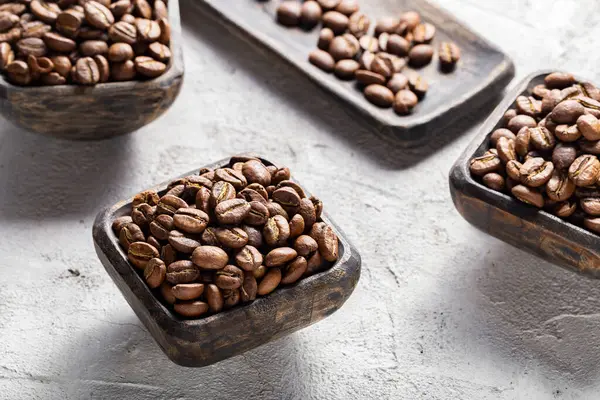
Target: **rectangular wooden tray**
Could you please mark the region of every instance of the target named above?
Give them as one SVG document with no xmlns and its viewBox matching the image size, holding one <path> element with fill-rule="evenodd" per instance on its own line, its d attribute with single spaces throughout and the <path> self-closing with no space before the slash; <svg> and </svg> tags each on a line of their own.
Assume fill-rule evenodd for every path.
<svg viewBox="0 0 600 400">
<path fill-rule="evenodd" d="M 475 227 L 516 247 L 543 258 L 550 262 L 593 278 L 600 278 L 600 236 L 551 214 L 520 202 L 507 194 L 501 193 L 488 188 L 474 179 L 469 172 L 469 163 L 472 158 L 484 154 L 488 147 L 489 135 L 501 125 L 501 120 L 505 112 L 512 107 L 517 97 L 529 91 L 535 86 L 544 82 L 544 77 L 552 71 L 539 71 L 527 77 L 511 91 L 482 126 L 480 133 L 456 162 L 450 173 L 450 188 L 454 204 L 462 216 Z M 578 77 L 578 81 L 586 81 Z"/>
<path fill-rule="evenodd" d="M 256 0 L 193 0 L 192 4 L 207 15 L 224 25 L 241 39 L 256 45 L 266 47 L 299 70 L 359 115 L 367 126 L 408 146 L 416 146 L 424 143 L 437 134 L 443 134 L 448 127 L 502 91 L 515 75 L 512 61 L 496 47 L 478 35 L 441 8 L 422 0 L 361 0 L 361 9 L 373 20 L 386 15 L 398 15 L 403 11 L 415 10 L 421 13 L 423 19 L 436 25 L 437 31 L 434 41 L 436 57 L 429 66 L 418 70 L 430 83 L 430 89 L 424 101 L 416 107 L 413 114 L 408 116 L 399 116 L 391 109 L 382 109 L 368 102 L 356 87 L 354 82 L 345 82 L 338 79 L 332 74 L 325 73 L 308 62 L 308 54 L 316 48 L 319 27 L 307 32 L 299 28 L 289 28 L 279 25 L 275 20 L 276 9 L 281 0 L 260 1 Z M 462 49 L 462 58 L 455 72 L 447 74 L 440 73 L 437 58 L 437 45 L 446 40 L 454 41 Z"/>
</svg>

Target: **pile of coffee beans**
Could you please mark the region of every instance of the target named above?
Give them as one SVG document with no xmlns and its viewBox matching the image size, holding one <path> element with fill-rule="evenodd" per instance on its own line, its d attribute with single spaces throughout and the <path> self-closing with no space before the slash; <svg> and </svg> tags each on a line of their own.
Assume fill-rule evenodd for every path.
<svg viewBox="0 0 600 400">
<path fill-rule="evenodd" d="M 12 2 L 0 0 L 0 69 L 10 82 L 17 85 L 60 85 L 67 84 L 92 85 L 112 81 L 124 81 L 159 77 L 166 71 L 171 57 L 170 44 L 170 26 L 168 21 L 167 0 L 16 0 Z"/>
<path fill-rule="evenodd" d="M 214 170 L 202 169 L 199 174 L 172 181 L 162 196 L 153 191 L 144 191 L 133 198 L 131 215 L 115 219 L 112 227 L 131 264 L 142 273 L 148 285 L 164 303 L 185 318 L 195 318 L 253 301 L 258 296 L 266 296 L 278 287 L 293 284 L 299 280 L 330 267 L 338 258 L 338 239 L 332 227 L 321 221 L 323 204 L 317 197 L 307 195 L 303 189 L 292 180 L 289 168 L 266 165 L 259 159 L 248 157 L 232 157 L 228 166 Z"/>
<path fill-rule="evenodd" d="M 589 82 L 578 82 L 570 73 L 556 72 L 545 76 L 545 83 L 535 86 L 531 91 L 518 97 L 513 108 L 505 113 L 501 127 L 490 134 L 490 148 L 485 154 L 470 161 L 470 172 L 493 190 L 510 193 L 520 201 L 548 211 L 561 218 L 565 218 L 592 231 L 600 233 L 600 162 L 598 158 L 600 151 L 600 90 Z"/>
<path fill-rule="evenodd" d="M 305 1 L 283 0 L 277 10 L 277 21 L 285 26 L 300 26 L 306 29 L 311 29 L 322 23 L 316 50 L 310 53 L 309 60 L 312 64 L 325 71 L 334 73 L 341 80 L 356 80 L 363 91 L 365 98 L 372 103 L 383 108 L 392 107 L 400 115 L 410 114 L 419 101 L 424 97 L 429 87 L 428 82 L 413 70 L 404 70 L 407 65 L 415 69 L 424 67 L 432 61 L 435 52 L 432 44 L 437 28 L 428 22 L 423 22 L 419 13 L 413 11 L 405 12 L 398 17 L 390 16 L 379 19 L 374 25 L 370 18 L 361 11 L 357 0 L 311 0 Z M 449 42 L 441 42 L 438 50 L 439 64 L 443 72 L 453 71 L 462 53 L 456 44 Z"/>
</svg>

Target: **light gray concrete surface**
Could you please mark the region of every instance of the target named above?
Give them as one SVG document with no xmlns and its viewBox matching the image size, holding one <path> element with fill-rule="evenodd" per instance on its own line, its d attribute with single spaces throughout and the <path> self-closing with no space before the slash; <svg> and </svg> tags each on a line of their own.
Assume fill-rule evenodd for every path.
<svg viewBox="0 0 600 400">
<path fill-rule="evenodd" d="M 473 229 L 454 210 L 448 190 L 447 178 L 450 166 L 477 132 L 477 120 L 459 139 L 410 166 L 417 156 L 392 146 L 357 125 L 321 91 L 277 59 L 247 47 L 217 25 L 203 19 L 184 5 L 186 81 L 180 98 L 166 116 L 131 136 L 98 143 L 70 143 L 36 136 L 3 123 L 0 132 L 0 399 L 596 399 L 600 398 L 600 284 L 555 267 Z M 314 326 L 243 355 L 203 369 L 178 368 L 165 357 L 128 306 L 96 258 L 91 239 L 91 225 L 100 208 L 155 183 L 208 162 L 241 151 L 254 151 L 283 160 L 308 187 L 321 196 L 330 212 L 362 252 L 363 275 L 353 296 L 339 312 Z M 503 1 L 440 0 L 441 4 L 507 51 L 516 63 L 519 79 L 539 68 L 563 67 L 598 82 L 600 7 L 596 0 L 507 0 Z"/>
</svg>

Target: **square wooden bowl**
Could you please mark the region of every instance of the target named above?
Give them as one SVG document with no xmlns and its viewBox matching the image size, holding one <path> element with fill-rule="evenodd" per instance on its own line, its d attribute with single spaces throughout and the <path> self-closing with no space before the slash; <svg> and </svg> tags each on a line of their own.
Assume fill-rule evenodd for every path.
<svg viewBox="0 0 600 400">
<path fill-rule="evenodd" d="M 528 92 L 535 86 L 544 82 L 544 77 L 552 71 L 539 71 L 527 77 L 510 92 L 482 126 L 480 133 L 457 161 L 450 172 L 450 188 L 454 204 L 462 216 L 474 226 L 518 248 L 528 251 L 558 265 L 594 278 L 600 278 L 600 236 L 549 213 L 523 203 L 507 194 L 498 192 L 488 188 L 471 177 L 469 162 L 474 157 L 483 155 L 488 148 L 489 137 L 494 130 L 501 127 L 501 120 L 507 109 L 512 108 L 517 97 Z M 577 81 L 587 81 L 578 77 Z"/>
<path fill-rule="evenodd" d="M 111 82 L 88 87 L 79 85 L 37 86 L 26 87 L 13 85 L 6 80 L 4 76 L 0 76 L 0 112 L 6 119 L 27 130 L 59 138 L 77 140 L 98 140 L 121 135 L 135 131 L 162 115 L 171 105 L 179 94 L 183 79 L 184 67 L 181 43 L 182 39 L 179 9 L 179 0 L 169 0 L 169 19 L 171 27 L 171 46 L 172 57 L 166 72 L 157 78 L 143 81 Z"/>
<path fill-rule="evenodd" d="M 269 295 L 246 305 L 237 306 L 227 311 L 196 320 L 181 319 L 170 311 L 151 291 L 140 274 L 128 262 L 127 255 L 119 245 L 117 236 L 113 232 L 111 226 L 114 219 L 130 213 L 133 197 L 117 203 L 99 213 L 93 227 L 93 238 L 97 255 L 131 307 L 169 358 L 177 364 L 192 367 L 203 367 L 239 354 L 308 326 L 330 315 L 341 307 L 353 291 L 360 277 L 361 259 L 358 251 L 324 211 L 322 220 L 332 226 L 339 239 L 339 258 L 330 269 L 306 278 L 291 286 L 279 288 Z M 160 194 L 165 193 L 170 180 L 152 188 Z M 206 166 L 214 169 L 228 164 L 229 158 Z M 197 174 L 198 169 L 179 176 L 182 177 Z M 264 165 L 277 165 L 262 158 Z"/>
</svg>

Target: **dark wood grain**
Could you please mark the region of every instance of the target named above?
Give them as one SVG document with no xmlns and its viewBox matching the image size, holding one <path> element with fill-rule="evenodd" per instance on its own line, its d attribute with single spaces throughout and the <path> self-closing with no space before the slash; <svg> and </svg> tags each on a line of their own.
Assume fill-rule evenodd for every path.
<svg viewBox="0 0 600 400">
<path fill-rule="evenodd" d="M 198 0 L 191 3 L 210 17 L 221 23 L 241 39 L 261 48 L 266 47 L 289 63 L 338 99 L 354 113 L 360 116 L 358 120 L 379 132 L 398 140 L 398 144 L 408 146 L 423 144 L 455 122 L 474 110 L 503 89 L 514 76 L 514 67 L 510 59 L 497 48 L 476 34 L 444 10 L 425 1 L 409 0 L 379 0 L 361 1 L 361 8 L 372 18 L 388 15 L 399 15 L 402 11 L 415 10 L 420 12 L 425 20 L 434 23 L 438 29 L 434 42 L 435 46 L 446 40 L 452 40 L 461 47 L 463 56 L 455 72 L 447 74 L 440 73 L 437 58 L 428 66 L 418 71 L 430 82 L 431 87 L 424 101 L 417 106 L 414 113 L 409 116 L 399 116 L 390 109 L 381 109 L 364 99 L 362 92 L 356 88 L 355 83 L 341 81 L 331 74 L 325 73 L 308 62 L 308 53 L 316 48 L 319 28 L 307 32 L 299 28 L 287 28 L 275 23 L 275 11 L 279 0 L 264 1 L 250 0 Z"/>
<path fill-rule="evenodd" d="M 454 204 L 462 216 L 477 228 L 519 248 L 541 257 L 553 263 L 594 278 L 600 278 L 600 236 L 572 224 L 546 212 L 527 205 L 505 194 L 489 189 L 472 178 L 469 169 L 469 162 L 473 157 L 481 155 L 488 149 L 489 135 L 497 128 L 501 126 L 501 119 L 506 110 L 512 107 L 517 97 L 543 82 L 543 78 L 551 71 L 542 71 L 529 76 L 514 89 L 496 109 L 482 127 L 480 133 L 453 166 L 450 175 L 450 188 Z"/>
<path fill-rule="evenodd" d="M 341 307 L 351 294 L 359 280 L 361 267 L 360 255 L 336 224 L 324 213 L 322 219 L 333 227 L 340 239 L 340 259 L 329 269 L 302 280 L 295 285 L 278 289 L 270 295 L 258 299 L 252 303 L 198 320 L 182 320 L 172 313 L 155 297 L 139 274 L 132 268 L 111 229 L 113 218 L 130 214 L 132 197 L 104 210 L 96 218 L 93 229 L 93 238 L 97 255 L 107 271 L 134 311 L 170 359 L 181 366 L 202 367 L 239 354 L 308 326 L 330 315 Z M 150 188 L 159 192 L 164 191 L 170 181 Z M 212 168 L 227 165 L 229 158 L 207 166 Z M 181 175 L 181 177 L 197 174 L 198 169 Z M 268 165 L 273 163 L 263 160 Z"/>
<path fill-rule="evenodd" d="M 182 84 L 184 69 L 181 41 L 181 29 L 178 0 L 170 0 L 169 5 L 169 17 L 172 30 L 171 46 L 172 58 L 167 72 L 154 80 L 105 83 L 90 87 L 74 85 L 24 87 L 12 85 L 0 75 L 0 111 L 4 117 L 22 128 L 38 133 L 65 139 L 80 140 L 92 140 L 108 138 L 132 132 L 153 121 L 165 112 L 175 100 L 179 93 Z"/>
</svg>

